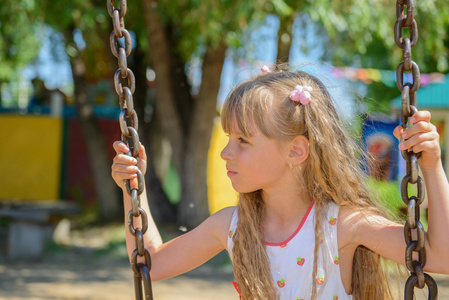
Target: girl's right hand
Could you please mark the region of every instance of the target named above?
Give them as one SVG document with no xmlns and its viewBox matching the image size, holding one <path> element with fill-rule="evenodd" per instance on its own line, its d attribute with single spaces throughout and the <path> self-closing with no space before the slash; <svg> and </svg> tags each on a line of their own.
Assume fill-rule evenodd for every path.
<svg viewBox="0 0 449 300">
<path fill-rule="evenodd" d="M 112 176 L 114 180 L 119 187 L 124 190 L 125 189 L 124 182 L 125 179 L 130 179 L 131 187 L 137 187 L 137 176 L 136 174 L 138 169 L 136 165 L 137 165 L 137 160 L 133 157 L 126 154 L 129 153 L 129 148 L 126 144 L 121 141 L 117 141 L 113 143 L 113 147 L 116 152 L 116 156 L 114 157 L 112 167 Z M 140 169 L 143 175 L 145 175 L 147 162 L 147 159 L 144 146 L 140 143 L 139 151 L 140 165 Z"/>
</svg>

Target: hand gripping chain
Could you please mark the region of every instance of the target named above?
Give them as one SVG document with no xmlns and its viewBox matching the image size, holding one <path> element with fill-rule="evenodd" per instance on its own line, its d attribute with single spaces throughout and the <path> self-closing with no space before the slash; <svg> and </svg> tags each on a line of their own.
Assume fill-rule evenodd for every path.
<svg viewBox="0 0 449 300">
<path fill-rule="evenodd" d="M 427 285 L 429 290 L 428 299 L 437 299 L 438 295 L 437 285 L 432 277 L 423 272 L 426 261 L 426 254 L 424 246 L 424 231 L 423 226 L 420 221 L 420 210 L 419 205 L 423 202 L 424 198 L 425 187 L 424 182 L 419 175 L 418 161 L 420 153 L 417 154 L 404 150 L 400 152 L 406 163 L 406 174 L 402 180 L 401 185 L 401 196 L 403 201 L 407 206 L 407 219 L 404 228 L 404 233 L 406 244 L 405 260 L 407 268 L 410 272 L 410 276 L 405 284 L 404 299 L 409 300 L 414 299 L 414 287 L 422 289 Z M 396 72 L 397 86 L 401 93 L 402 110 L 401 115 L 401 125 L 405 131 L 407 127 L 408 119 L 418 111 L 416 103 L 416 92 L 419 88 L 420 84 L 420 73 L 418 65 L 411 58 L 411 48 L 416 44 L 418 37 L 418 30 L 416 22 L 414 18 L 414 0 L 397 0 L 396 7 L 396 13 L 397 19 L 394 28 L 394 37 L 396 44 L 403 50 L 403 61 L 399 64 Z M 403 83 L 403 76 L 404 72 L 412 72 L 412 77 L 413 83 Z M 410 184 L 417 184 L 417 196 L 409 196 L 408 188 Z M 402 31 L 405 27 L 410 33 L 410 38 L 402 38 Z M 413 252 L 417 253 L 418 260 L 413 260 Z M 406 15 L 404 9 L 405 5 L 407 9 Z M 416 239 L 412 238 L 416 235 Z"/>
<path fill-rule="evenodd" d="M 125 16 L 127 7 L 126 0 L 120 0 L 120 8 L 114 8 L 114 0 L 107 0 L 107 6 L 108 12 L 113 21 L 113 30 L 110 36 L 110 45 L 113 55 L 118 58 L 118 64 L 119 68 L 114 75 L 114 81 L 115 89 L 119 97 L 121 112 L 119 116 L 119 120 L 121 132 L 121 140 L 128 145 L 130 152 L 127 154 L 137 159 L 137 166 L 140 167 L 139 155 L 138 119 L 133 104 L 133 94 L 135 90 L 135 78 L 133 73 L 127 66 L 127 57 L 131 54 L 132 44 L 131 37 L 129 33 L 125 28 L 123 16 Z M 138 188 L 131 188 L 129 180 L 125 180 L 126 191 L 131 197 L 132 205 L 132 209 L 128 212 L 127 221 L 130 232 L 135 238 L 136 244 L 136 248 L 133 252 L 131 258 L 131 267 L 134 274 L 134 282 L 136 299 L 153 299 L 151 283 L 149 272 L 151 268 L 151 258 L 149 252 L 144 246 L 144 235 L 148 227 L 148 218 L 146 213 L 140 206 L 140 196 L 144 189 L 144 178 L 140 169 L 137 173 Z M 142 228 L 134 228 L 134 218 L 141 218 Z M 118 40 L 124 37 L 124 48 L 119 47 Z M 144 263 L 138 263 L 138 257 L 144 257 Z M 127 81 L 127 86 L 122 85 L 123 81 Z M 145 294 L 145 298 L 143 298 L 143 290 Z"/>
</svg>

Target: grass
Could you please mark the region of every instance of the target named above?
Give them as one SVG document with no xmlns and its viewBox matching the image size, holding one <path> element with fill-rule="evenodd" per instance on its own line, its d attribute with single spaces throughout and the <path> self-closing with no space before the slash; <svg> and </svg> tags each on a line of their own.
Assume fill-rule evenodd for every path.
<svg viewBox="0 0 449 300">
<path fill-rule="evenodd" d="M 401 196 L 400 189 L 399 185 L 401 184 L 396 181 L 380 181 L 369 178 L 368 185 L 372 191 L 377 197 L 380 201 L 380 204 L 386 209 L 389 214 L 389 217 L 395 220 L 399 220 L 406 221 L 406 211 L 407 207 L 403 201 Z M 427 217 L 422 208 L 421 212 L 421 216 L 420 220 L 426 229 L 427 227 Z M 409 195 L 417 195 L 416 185 L 411 185 L 410 188 Z"/>
<path fill-rule="evenodd" d="M 367 183 L 373 194 L 379 199 L 381 204 L 389 211 L 396 216 L 399 212 L 405 205 L 402 200 L 398 187 L 398 183 L 395 181 L 381 181 L 370 178 Z"/>
</svg>

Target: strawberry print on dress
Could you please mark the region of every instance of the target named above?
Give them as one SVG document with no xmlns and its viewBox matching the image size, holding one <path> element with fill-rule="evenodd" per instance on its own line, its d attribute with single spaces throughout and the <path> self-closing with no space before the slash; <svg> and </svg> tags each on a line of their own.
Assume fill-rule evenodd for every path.
<svg viewBox="0 0 449 300">
<path fill-rule="evenodd" d="M 352 295 L 347 295 L 341 280 L 337 236 L 339 206 L 332 202 L 320 208 L 326 210 L 318 242 L 319 243 L 318 256 L 314 260 L 315 233 L 315 207 L 313 203 L 310 210 L 302 219 L 297 229 L 288 239 L 281 243 L 266 243 L 266 251 L 270 264 L 270 268 L 274 284 L 279 295 L 279 300 L 298 300 L 311 299 L 312 291 L 312 287 L 315 286 L 317 290 L 317 299 L 332 300 L 352 300 Z M 238 215 L 236 210 L 231 220 L 229 231 L 231 236 L 235 233 L 238 220 Z M 233 240 L 229 237 L 227 248 L 232 261 L 232 254 Z M 317 261 L 315 279 L 312 277 L 314 261 Z"/>
<path fill-rule="evenodd" d="M 305 261 L 305 259 L 300 257 L 297 257 L 297 265 L 302 266 L 304 265 Z"/>
</svg>

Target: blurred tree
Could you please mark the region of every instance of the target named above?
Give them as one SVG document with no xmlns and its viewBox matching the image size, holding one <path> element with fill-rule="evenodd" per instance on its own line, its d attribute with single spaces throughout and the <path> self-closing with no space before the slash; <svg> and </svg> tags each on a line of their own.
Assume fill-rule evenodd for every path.
<svg viewBox="0 0 449 300">
<path fill-rule="evenodd" d="M 394 2 L 384 0 L 366 1 L 345 1 L 341 0 L 333 1 L 331 6 L 326 0 L 308 1 L 283 0 L 286 7 L 278 3 L 283 1 L 272 0 L 280 21 L 279 32 L 277 62 L 288 62 L 291 40 L 291 28 L 295 18 L 304 19 L 302 14 L 308 14 L 312 19 L 323 28 L 322 34 L 327 36 L 328 48 L 324 53 L 324 60 L 331 60 L 334 65 L 341 66 L 349 66 L 354 65 L 367 68 L 384 69 L 395 69 L 402 59 L 402 52 L 394 41 L 393 29 L 396 19 L 396 7 Z M 449 6 L 430 0 L 415 1 L 415 17 L 418 27 L 419 36 L 418 43 L 412 49 L 412 59 L 419 64 L 421 72 L 447 72 L 449 68 L 448 48 L 449 18 Z M 368 106 L 371 110 L 387 112 L 389 105 L 388 101 L 399 93 L 396 87 L 390 87 L 380 84 L 373 84 L 368 86 L 368 99 L 374 98 L 376 101 L 368 101 Z M 300 45 L 303 51 L 308 49 L 307 43 Z M 404 37 L 408 36 L 408 30 L 403 30 Z"/>
<path fill-rule="evenodd" d="M 18 77 L 17 70 L 22 69 L 25 65 L 33 60 L 37 56 L 39 41 L 39 31 L 42 18 L 36 6 L 34 1 L 22 0 L 4 0 L 0 6 L 0 90 L 2 82 L 8 82 Z"/>
<path fill-rule="evenodd" d="M 315 18 L 327 16 L 323 23 L 330 36 L 330 42 L 333 46 L 332 57 L 334 64 L 346 66 L 354 64 L 367 68 L 395 70 L 402 59 L 402 50 L 395 44 L 393 30 L 396 18 L 395 5 L 389 1 L 378 0 L 376 1 L 358 1 L 334 11 L 318 11 L 314 14 Z M 421 72 L 425 73 L 436 72 L 449 72 L 449 60 L 448 56 L 449 48 L 449 6 L 430 0 L 415 1 L 415 18 L 418 28 L 418 42 L 412 49 L 412 59 L 418 63 Z M 375 99 L 367 101 L 370 111 L 389 112 L 389 101 L 400 94 L 397 88 L 375 83 L 368 85 L 367 99 Z M 409 30 L 403 30 L 404 37 L 409 37 Z"/>
<path fill-rule="evenodd" d="M 362 67 L 395 68 L 402 54 L 393 42 L 393 27 L 395 18 L 395 5 L 386 0 L 368 1 L 333 1 L 331 6 L 326 0 L 308 1 L 278 0 L 244 1 L 232 0 L 215 1 L 211 0 L 160 0 L 128 1 L 128 13 L 125 17 L 126 28 L 135 32 L 137 45 L 129 59 L 137 78 L 136 103 L 141 121 L 145 103 L 147 82 L 143 77 L 149 64 L 155 71 L 155 96 L 151 121 L 140 126 L 143 133 L 142 142 L 146 145 L 152 162 L 157 165 L 163 157 L 159 148 L 163 140 L 169 141 L 174 165 L 180 178 L 182 189 L 182 197 L 177 210 L 177 222 L 190 228 L 200 223 L 208 214 L 206 178 L 206 160 L 213 120 L 217 114 L 216 103 L 224 57 L 227 47 L 237 47 L 249 41 L 242 40 L 242 32 L 250 23 L 263 20 L 266 14 L 277 14 L 280 20 L 277 62 L 288 62 L 291 45 L 291 33 L 295 18 L 307 13 L 312 20 L 321 26 L 329 41 L 327 54 L 338 66 L 359 63 Z M 116 69 L 116 60 L 111 58 L 109 47 L 109 37 L 112 23 L 106 11 L 106 1 L 100 0 L 84 1 L 45 1 L 39 2 L 39 8 L 46 22 L 65 35 L 67 52 L 71 59 L 75 84 L 76 97 L 84 132 L 88 140 L 91 161 L 94 166 L 97 190 L 104 193 L 100 200 L 103 216 L 109 215 L 107 206 L 117 203 L 109 193 L 115 193 L 110 174 L 109 163 L 105 158 L 104 146 L 87 99 L 86 79 L 101 76 L 111 76 Z M 421 69 L 432 66 L 440 71 L 447 70 L 447 43 L 448 8 L 429 0 L 425 0 L 416 4 L 420 35 L 427 37 L 413 49 L 413 57 L 416 61 L 425 60 L 427 64 Z M 154 166 L 150 164 L 148 175 L 150 199 L 162 199 L 153 210 L 157 211 L 166 201 Z M 201 61 L 201 85 L 197 88 L 187 75 L 192 57 L 199 57 Z M 88 46 L 86 49 L 74 39 L 78 30 Z"/>
<path fill-rule="evenodd" d="M 395 3 L 386 0 L 366 1 L 334 1 L 332 7 L 327 1 L 319 0 L 304 9 L 314 20 L 322 23 L 329 36 L 333 50 L 332 55 L 334 63 L 345 65 L 360 61 L 363 67 L 386 68 L 397 67 L 398 59 L 402 57 L 402 52 L 394 42 L 393 29 L 396 19 L 396 12 Z M 448 40 L 449 6 L 431 0 L 415 1 L 415 18 L 417 22 L 420 39 L 412 51 L 414 61 L 424 61 L 428 62 L 420 68 L 426 72 L 430 70 L 443 72 L 448 69 L 448 49 L 444 44 Z M 403 36 L 407 36 L 405 29 Z"/>
<path fill-rule="evenodd" d="M 402 52 L 394 42 L 393 29 L 396 19 L 396 4 L 386 0 L 364 1 L 347 1 L 341 0 L 333 1 L 331 6 L 327 0 L 310 1 L 272 0 L 273 7 L 280 20 L 278 48 L 278 61 L 288 62 L 288 50 L 285 49 L 291 39 L 291 30 L 294 19 L 304 13 L 310 15 L 312 20 L 322 25 L 329 38 L 329 46 L 331 50 L 332 61 L 337 65 L 347 66 L 356 63 L 360 64 L 364 67 L 381 68 L 396 68 L 398 60 L 402 56 Z M 415 3 L 415 18 L 417 22 L 420 40 L 412 50 L 414 60 L 425 62 L 421 67 L 423 72 L 435 71 L 444 72 L 448 70 L 449 66 L 448 50 L 449 6 L 430 0 L 423 0 Z"/>
<path fill-rule="evenodd" d="M 64 35 L 66 46 L 66 51 L 69 57 L 74 81 L 75 101 L 82 131 L 85 138 L 88 151 L 88 157 L 93 173 L 98 200 L 100 214 L 103 221 L 115 220 L 119 217 L 120 207 L 120 202 L 115 184 L 111 177 L 110 170 L 110 161 L 105 148 L 111 145 L 106 145 L 93 111 L 92 106 L 89 102 L 87 90 L 87 81 L 100 78 L 113 73 L 110 60 L 111 56 L 108 47 L 111 28 L 104 1 L 76 1 L 68 0 L 52 1 L 44 0 L 39 2 L 41 12 L 45 22 Z M 79 40 L 84 40 L 85 44 Z"/>
</svg>

